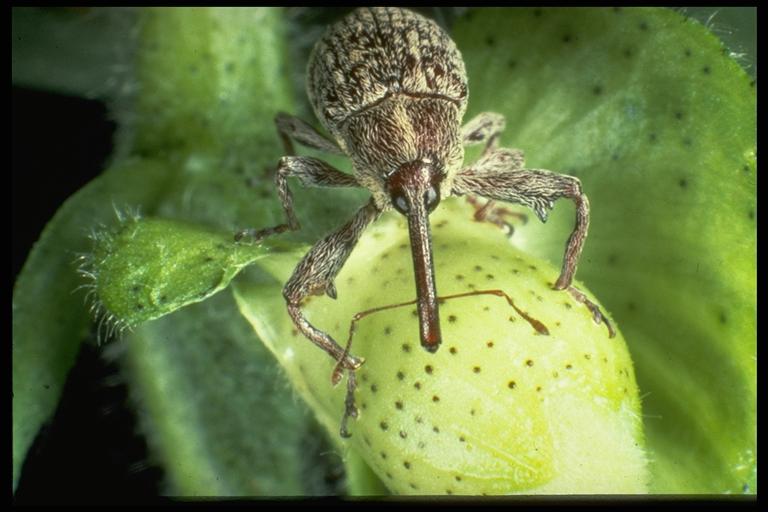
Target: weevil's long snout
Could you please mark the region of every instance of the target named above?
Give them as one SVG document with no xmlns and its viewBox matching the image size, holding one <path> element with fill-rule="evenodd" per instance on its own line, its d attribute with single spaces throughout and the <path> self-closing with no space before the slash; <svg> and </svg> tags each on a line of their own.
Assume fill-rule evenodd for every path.
<svg viewBox="0 0 768 512">
<path fill-rule="evenodd" d="M 394 208 L 407 218 L 416 285 L 421 345 L 430 352 L 436 352 L 441 342 L 441 337 L 437 296 L 434 275 L 429 219 L 429 213 L 436 207 L 440 200 L 440 184 L 443 176 L 427 161 L 419 160 L 403 165 L 387 178 L 387 188 Z"/>
</svg>

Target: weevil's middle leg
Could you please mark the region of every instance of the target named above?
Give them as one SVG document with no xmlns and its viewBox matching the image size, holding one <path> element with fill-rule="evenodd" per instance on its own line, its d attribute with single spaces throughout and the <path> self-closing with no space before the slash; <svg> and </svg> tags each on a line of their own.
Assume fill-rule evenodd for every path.
<svg viewBox="0 0 768 512">
<path fill-rule="evenodd" d="M 524 161 L 524 153 L 520 150 L 508 150 L 510 158 L 503 166 L 493 166 L 483 165 L 483 161 L 497 148 L 498 140 L 505 127 L 505 119 L 503 115 L 491 112 L 483 112 L 474 117 L 462 127 L 461 133 L 463 145 L 467 146 L 479 144 L 486 144 L 479 160 L 472 168 L 478 167 L 484 169 L 484 172 L 506 172 L 510 170 L 522 168 Z M 521 213 L 513 212 L 502 207 L 495 207 L 495 201 L 489 198 L 483 206 L 478 196 L 473 195 L 467 195 L 467 200 L 475 209 L 474 220 L 479 221 L 488 221 L 502 229 L 508 237 L 513 235 L 514 227 L 506 218 L 515 217 L 525 223 L 527 222 L 527 216 Z"/>
<path fill-rule="evenodd" d="M 467 146 L 481 144 L 486 144 L 482 155 L 485 156 L 496 148 L 497 139 L 505 128 L 505 119 L 503 115 L 491 112 L 482 112 L 466 123 L 461 129 L 462 145 Z"/>
<path fill-rule="evenodd" d="M 516 218 L 524 224 L 526 224 L 528 219 L 527 215 L 519 212 L 515 212 L 503 207 L 495 206 L 496 202 L 491 199 L 484 204 L 480 204 L 481 202 L 478 196 L 471 195 L 467 195 L 466 199 L 475 209 L 474 220 L 480 222 L 489 222 L 502 230 L 508 238 L 514 234 L 514 225 L 507 219 L 510 217 Z"/>
<path fill-rule="evenodd" d="M 485 144 L 481 158 L 485 156 L 495 149 L 497 145 L 498 139 L 505 127 L 506 122 L 504 116 L 500 114 L 492 112 L 482 112 L 466 123 L 461 129 L 462 145 L 468 146 L 480 144 Z M 488 220 L 500 227 L 510 236 L 513 231 L 513 227 L 502 220 L 498 223 L 491 219 L 487 219 L 487 214 L 493 204 L 493 200 L 488 200 L 484 207 L 479 206 L 480 201 L 476 196 L 468 195 L 467 200 L 475 209 L 475 220 L 479 221 L 484 220 Z"/>
</svg>

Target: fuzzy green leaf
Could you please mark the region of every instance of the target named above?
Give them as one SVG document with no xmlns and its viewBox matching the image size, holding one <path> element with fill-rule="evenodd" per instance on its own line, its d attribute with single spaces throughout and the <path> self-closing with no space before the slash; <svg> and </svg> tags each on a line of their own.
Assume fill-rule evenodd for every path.
<svg viewBox="0 0 768 512">
<path fill-rule="evenodd" d="M 204 299 L 223 288 L 240 269 L 271 249 L 291 247 L 274 239 L 255 246 L 237 246 L 232 239 L 238 227 L 268 227 L 283 221 L 284 213 L 275 198 L 274 186 L 268 176 L 281 154 L 272 118 L 278 109 L 291 110 L 283 53 L 282 11 L 266 9 L 146 9 L 139 14 L 136 112 L 122 112 L 121 139 L 123 151 L 164 155 L 173 178 L 155 214 L 158 218 L 126 223 L 117 235 L 108 237 L 93 257 L 101 304 L 122 322 L 133 324 L 176 311 L 168 317 L 142 325 L 129 339 L 122 356 L 147 435 L 152 440 L 153 456 L 166 471 L 166 493 L 188 495 L 264 495 L 328 493 L 329 486 L 323 482 L 323 465 L 311 453 L 297 460 L 303 450 L 325 451 L 319 441 L 308 442 L 306 433 L 315 424 L 305 416 L 301 405 L 285 397 L 286 389 L 274 390 L 276 369 L 272 358 L 264 349 L 239 352 L 233 344 L 254 336 L 217 322 L 234 322 L 235 309 L 225 302 L 211 313 L 206 302 L 174 311 Z M 326 220 L 309 225 L 297 237 L 316 236 L 348 202 L 301 201 L 302 194 L 296 194 L 300 215 Z M 227 339 L 217 340 L 216 333 L 227 333 Z"/>
</svg>

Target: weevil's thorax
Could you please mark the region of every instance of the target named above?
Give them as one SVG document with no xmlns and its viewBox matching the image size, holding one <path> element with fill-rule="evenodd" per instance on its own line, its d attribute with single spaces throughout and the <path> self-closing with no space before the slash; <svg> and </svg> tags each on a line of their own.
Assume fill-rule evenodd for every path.
<svg viewBox="0 0 768 512">
<path fill-rule="evenodd" d="M 318 118 L 352 160 L 358 180 L 372 192 L 379 207 L 386 208 L 390 205 L 383 191 L 385 177 L 403 164 L 417 160 L 430 159 L 445 175 L 440 196 L 449 195 L 453 175 L 462 164 L 463 152 L 460 137 L 460 128 L 468 97 L 467 81 L 464 63 L 454 42 L 436 23 L 408 10 L 396 8 L 359 8 L 330 28 L 315 46 L 308 65 L 307 89 L 310 101 Z"/>
<path fill-rule="evenodd" d="M 364 113 L 350 118 L 341 126 L 340 135 L 352 159 L 356 178 L 372 192 L 379 208 L 388 208 L 389 198 L 384 191 L 386 179 L 403 165 L 417 161 L 428 162 L 444 176 L 440 188 L 442 199 L 450 195 L 453 177 L 462 165 L 464 153 L 459 130 L 459 112 L 455 105 L 447 101 L 433 98 L 416 99 L 402 96 L 387 99 Z"/>
</svg>

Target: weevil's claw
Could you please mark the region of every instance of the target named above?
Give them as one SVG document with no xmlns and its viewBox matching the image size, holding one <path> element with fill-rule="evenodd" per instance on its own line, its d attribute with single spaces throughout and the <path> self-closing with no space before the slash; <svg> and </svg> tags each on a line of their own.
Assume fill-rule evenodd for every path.
<svg viewBox="0 0 768 512">
<path fill-rule="evenodd" d="M 343 368 L 339 365 L 341 364 L 339 362 L 335 367 L 332 373 L 331 380 L 331 382 L 334 387 L 337 386 L 340 381 L 342 377 L 343 372 Z"/>
<path fill-rule="evenodd" d="M 572 296 L 579 302 L 583 304 L 589 309 L 592 314 L 593 320 L 596 324 L 605 324 L 610 338 L 615 337 L 616 333 L 607 317 L 602 312 L 598 306 L 587 298 L 585 294 L 574 286 L 572 285 L 567 287 L 567 289 Z M 556 282 L 555 289 L 558 289 Z"/>
<path fill-rule="evenodd" d="M 345 399 L 345 408 L 340 427 L 340 436 L 344 438 L 350 438 L 351 434 L 347 429 L 347 423 L 349 418 L 358 418 L 359 413 L 354 400 L 354 392 L 356 388 L 356 378 L 354 370 L 348 370 L 347 392 Z"/>
<path fill-rule="evenodd" d="M 253 245 L 258 243 L 262 241 L 270 233 L 266 233 L 265 230 L 257 230 L 252 228 L 250 229 L 244 229 L 239 231 L 234 235 L 234 239 L 235 243 L 243 245 Z"/>
</svg>

